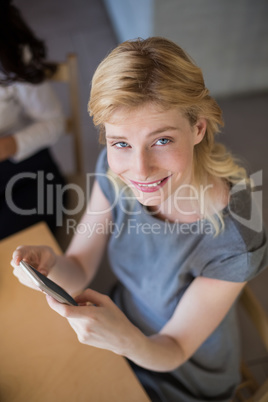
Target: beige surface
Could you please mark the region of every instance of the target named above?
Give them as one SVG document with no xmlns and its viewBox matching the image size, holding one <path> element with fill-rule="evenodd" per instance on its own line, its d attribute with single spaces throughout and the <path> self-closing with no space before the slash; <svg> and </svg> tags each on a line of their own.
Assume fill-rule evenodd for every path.
<svg viewBox="0 0 268 402">
<path fill-rule="evenodd" d="M 44 224 L 39 224 L 0 242 L 0 320 L 1 324 L 0 337 L 0 402 L 52 402 L 56 401 L 95 402 L 121 402 L 144 402 L 149 400 L 127 363 L 124 359 L 112 353 L 80 344 L 66 320 L 50 309 L 43 294 L 21 285 L 13 275 L 10 263 L 13 250 L 20 244 L 47 244 L 60 251 L 54 239 Z"/>
</svg>

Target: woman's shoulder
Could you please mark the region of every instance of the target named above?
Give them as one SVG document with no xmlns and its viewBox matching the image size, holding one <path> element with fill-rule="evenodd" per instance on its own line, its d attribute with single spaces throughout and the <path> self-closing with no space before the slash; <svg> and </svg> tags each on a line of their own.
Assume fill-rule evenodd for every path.
<svg viewBox="0 0 268 402">
<path fill-rule="evenodd" d="M 109 169 L 107 157 L 107 152 L 106 148 L 101 150 L 97 160 L 95 172 L 94 177 L 98 182 L 102 191 L 110 203 L 114 205 L 116 200 L 118 199 L 119 186 L 116 178 L 113 174 Z"/>
<path fill-rule="evenodd" d="M 253 192 L 248 188 L 232 189 L 231 187 L 230 191 L 228 203 L 222 212 L 222 216 L 224 223 L 224 227 L 217 236 L 203 236 L 202 241 L 193 252 L 196 260 L 203 266 L 202 276 L 237 282 L 250 280 L 268 266 L 268 259 L 267 236 L 265 228 L 263 224 L 262 214 Z"/>
<path fill-rule="evenodd" d="M 255 189 L 245 182 L 241 182 L 230 188 L 228 205 L 224 210 L 224 216 L 226 219 L 237 232 L 243 241 L 247 250 L 250 251 L 257 249 L 261 245 L 263 245 L 266 238 L 262 209 L 262 191 L 254 191 Z"/>
<path fill-rule="evenodd" d="M 96 175 L 101 174 L 106 174 L 108 170 L 107 150 L 106 147 L 105 147 L 101 149 L 97 159 L 96 167 L 95 171 Z"/>
<path fill-rule="evenodd" d="M 241 240 L 245 245 L 246 249 L 250 250 L 256 248 L 259 244 L 263 242 L 263 237 L 265 232 L 264 228 L 262 212 L 262 196 L 261 191 L 257 192 L 251 186 L 249 181 L 245 179 L 233 185 L 224 181 L 218 181 L 213 187 L 210 200 L 213 208 L 210 212 L 218 213 L 222 216 L 224 225 L 223 236 L 227 243 L 230 236 L 230 231 L 237 235 L 237 241 Z"/>
</svg>

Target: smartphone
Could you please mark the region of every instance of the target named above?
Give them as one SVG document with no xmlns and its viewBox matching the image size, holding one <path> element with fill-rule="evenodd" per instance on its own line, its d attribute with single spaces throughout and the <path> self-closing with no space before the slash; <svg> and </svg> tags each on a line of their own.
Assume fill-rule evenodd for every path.
<svg viewBox="0 0 268 402">
<path fill-rule="evenodd" d="M 35 285 L 39 287 L 42 291 L 51 296 L 58 301 L 65 304 L 78 306 L 78 305 L 74 299 L 63 289 L 54 282 L 42 274 L 29 264 L 24 261 L 20 261 L 20 266 L 24 271 L 33 281 Z"/>
</svg>

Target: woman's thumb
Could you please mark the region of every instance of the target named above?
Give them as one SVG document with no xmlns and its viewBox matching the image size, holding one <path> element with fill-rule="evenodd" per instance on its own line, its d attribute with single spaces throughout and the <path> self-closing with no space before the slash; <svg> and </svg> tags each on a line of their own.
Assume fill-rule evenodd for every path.
<svg viewBox="0 0 268 402">
<path fill-rule="evenodd" d="M 79 295 L 75 297 L 76 302 L 79 304 L 89 304 L 87 303 L 93 304 L 98 306 L 103 305 L 104 301 L 104 295 L 98 292 L 91 289 L 87 289 L 84 291 Z"/>
</svg>

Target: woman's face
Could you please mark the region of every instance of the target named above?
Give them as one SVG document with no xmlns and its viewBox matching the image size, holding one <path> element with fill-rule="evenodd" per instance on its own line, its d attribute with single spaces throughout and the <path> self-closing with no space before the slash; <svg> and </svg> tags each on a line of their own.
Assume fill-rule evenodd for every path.
<svg viewBox="0 0 268 402">
<path fill-rule="evenodd" d="M 121 109 L 114 113 L 112 121 L 105 124 L 108 158 L 108 162 L 111 169 L 119 178 L 131 188 L 139 202 L 147 206 L 156 206 L 162 204 L 178 191 L 181 197 L 186 194 L 187 185 L 191 185 L 194 146 L 202 140 L 206 130 L 206 119 L 199 119 L 195 125 L 191 126 L 189 122 L 177 108 L 163 111 L 151 104 L 148 104 L 142 107 L 132 110 Z"/>
</svg>

